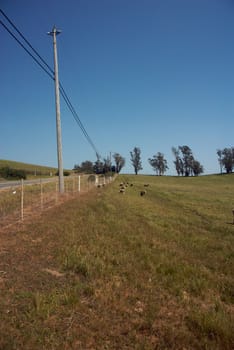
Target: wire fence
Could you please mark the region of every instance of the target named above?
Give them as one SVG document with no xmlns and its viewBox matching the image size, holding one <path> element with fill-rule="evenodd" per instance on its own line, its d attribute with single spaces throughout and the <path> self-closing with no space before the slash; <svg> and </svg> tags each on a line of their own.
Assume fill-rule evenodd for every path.
<svg viewBox="0 0 234 350">
<path fill-rule="evenodd" d="M 60 195 L 59 191 L 58 178 L 47 180 L 49 181 L 42 180 L 29 184 L 23 180 L 21 180 L 16 184 L 15 182 L 12 186 L 0 191 L 0 230 L 14 223 L 23 221 L 27 218 L 34 215 L 39 214 L 43 211 L 81 194 L 89 191 L 95 187 L 102 187 L 113 181 L 114 177 L 107 176 L 87 175 L 80 175 L 76 176 L 72 176 L 64 179 L 64 194 Z"/>
</svg>

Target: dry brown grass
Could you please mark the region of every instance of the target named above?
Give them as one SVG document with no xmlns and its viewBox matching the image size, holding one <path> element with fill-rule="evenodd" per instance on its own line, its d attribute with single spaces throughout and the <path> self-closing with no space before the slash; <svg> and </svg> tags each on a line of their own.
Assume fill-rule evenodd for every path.
<svg viewBox="0 0 234 350">
<path fill-rule="evenodd" d="M 233 229 L 230 205 L 233 176 L 227 177 L 206 177 L 195 179 L 162 178 L 152 177 L 123 177 L 108 187 L 98 189 L 53 209 L 36 220 L 0 235 L 0 289 L 0 349 L 191 349 L 232 349 L 234 344 L 233 329 Z M 118 192 L 120 181 L 131 182 L 134 186 L 127 188 L 124 196 Z M 149 185 L 146 196 L 142 197 L 138 194 L 146 181 Z"/>
</svg>

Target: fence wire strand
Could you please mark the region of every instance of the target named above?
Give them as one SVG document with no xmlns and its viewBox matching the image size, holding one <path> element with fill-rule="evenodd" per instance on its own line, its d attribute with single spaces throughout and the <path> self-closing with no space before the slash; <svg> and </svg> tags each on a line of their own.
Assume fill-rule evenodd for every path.
<svg viewBox="0 0 234 350">
<path fill-rule="evenodd" d="M 26 184 L 22 179 L 18 185 L 14 185 L 5 189 L 0 189 L 0 230 L 18 222 L 22 222 L 27 219 L 34 216 L 39 215 L 44 211 L 49 209 L 81 194 L 89 191 L 96 187 L 101 187 L 106 185 L 104 184 L 109 184 L 113 179 L 112 177 L 108 177 L 91 175 L 81 175 L 77 176 L 72 176 L 68 178 L 65 178 L 65 191 L 63 195 L 58 194 L 58 179 L 54 179 L 54 181 L 44 182 L 38 180 L 38 183 Z"/>
</svg>

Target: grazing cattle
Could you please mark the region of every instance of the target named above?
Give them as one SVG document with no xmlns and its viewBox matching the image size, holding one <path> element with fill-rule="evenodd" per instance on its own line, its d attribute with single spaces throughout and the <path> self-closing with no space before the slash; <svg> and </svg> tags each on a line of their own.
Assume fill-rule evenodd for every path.
<svg viewBox="0 0 234 350">
<path fill-rule="evenodd" d="M 144 184 L 144 187 L 149 187 L 149 184 Z"/>
<path fill-rule="evenodd" d="M 120 188 L 119 193 L 125 194 L 125 189 L 124 188 Z"/>
<path fill-rule="evenodd" d="M 143 196 L 147 193 L 146 192 L 144 189 L 144 191 L 140 191 L 140 195 Z"/>
</svg>

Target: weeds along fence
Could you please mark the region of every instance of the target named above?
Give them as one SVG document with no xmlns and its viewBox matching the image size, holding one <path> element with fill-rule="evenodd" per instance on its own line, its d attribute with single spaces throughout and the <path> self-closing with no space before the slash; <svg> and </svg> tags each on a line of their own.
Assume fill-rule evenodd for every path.
<svg viewBox="0 0 234 350">
<path fill-rule="evenodd" d="M 49 181 L 41 180 L 35 183 L 29 184 L 24 180 L 20 180 L 17 185 L 15 184 L 5 189 L 0 190 L 0 229 L 18 221 L 22 221 L 28 217 L 37 214 L 73 197 L 89 191 L 95 187 L 101 187 L 112 182 L 114 178 L 94 175 L 81 175 L 64 178 L 64 194 L 61 196 L 59 192 L 58 178 Z"/>
</svg>

